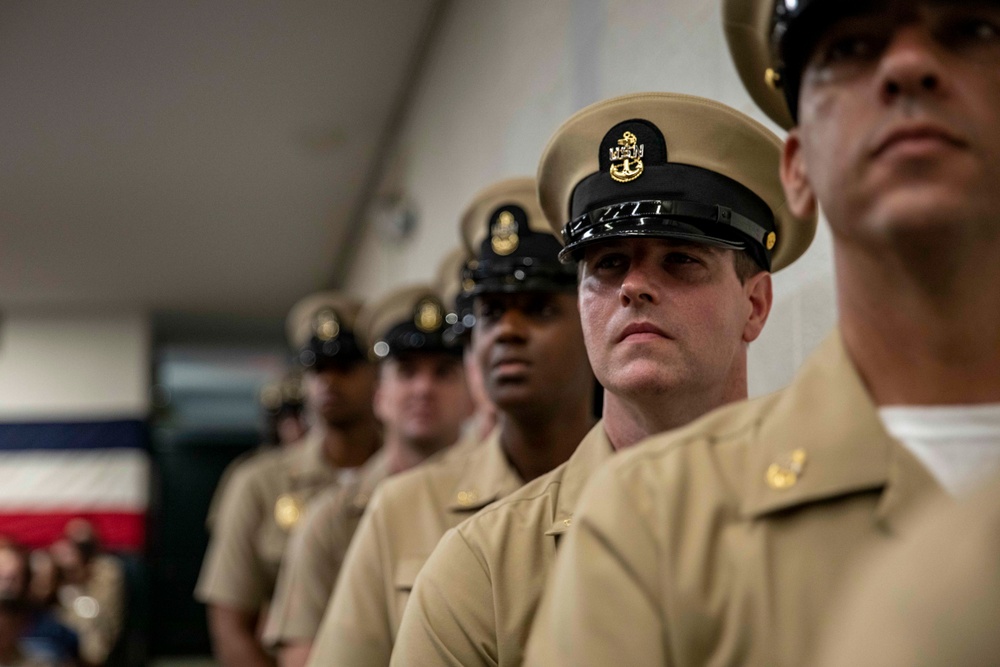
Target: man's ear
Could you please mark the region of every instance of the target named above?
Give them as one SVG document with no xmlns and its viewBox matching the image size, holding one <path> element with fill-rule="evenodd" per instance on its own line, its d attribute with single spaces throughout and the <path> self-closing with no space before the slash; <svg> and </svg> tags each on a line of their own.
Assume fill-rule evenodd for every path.
<svg viewBox="0 0 1000 667">
<path fill-rule="evenodd" d="M 745 288 L 750 307 L 750 311 L 743 332 L 743 339 L 744 343 L 750 343 L 757 339 L 765 326 L 773 301 L 771 274 L 766 271 L 760 271 L 746 281 Z"/>
<path fill-rule="evenodd" d="M 797 128 L 793 128 L 789 133 L 783 148 L 780 170 L 780 176 L 786 196 L 789 208 L 796 217 L 805 218 L 815 215 L 817 208 L 817 202 L 806 172 L 802 154 L 802 145 Z"/>
</svg>

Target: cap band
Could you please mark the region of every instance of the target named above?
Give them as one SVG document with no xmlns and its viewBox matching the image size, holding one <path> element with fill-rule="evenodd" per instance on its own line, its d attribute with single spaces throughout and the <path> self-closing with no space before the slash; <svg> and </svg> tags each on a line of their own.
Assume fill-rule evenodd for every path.
<svg viewBox="0 0 1000 667">
<path fill-rule="evenodd" d="M 461 346 L 452 341 L 446 340 L 444 334 L 447 330 L 443 321 L 440 327 L 432 331 L 422 331 L 412 322 L 403 322 L 391 328 L 374 346 L 376 355 L 380 358 L 393 357 L 409 353 L 443 353 L 461 356 L 462 352 Z"/>
<path fill-rule="evenodd" d="M 298 360 L 304 368 L 318 371 L 327 368 L 339 366 L 349 366 L 367 359 L 352 331 L 341 328 L 336 338 L 324 341 L 314 335 L 299 353 Z"/>
<path fill-rule="evenodd" d="M 576 288 L 577 280 L 575 269 L 562 263 L 558 259 L 559 244 L 551 235 L 549 238 L 554 246 L 549 257 L 515 256 L 480 260 L 468 273 L 475 285 L 469 294 L 474 297 L 486 293 L 504 293 L 530 291 L 571 291 Z"/>
<path fill-rule="evenodd" d="M 793 120 L 798 123 L 798 101 L 803 71 L 817 39 L 825 28 L 839 17 L 865 10 L 871 6 L 870 0 L 839 0 L 835 3 L 812 0 L 776 0 L 771 26 L 770 45 L 779 78 L 778 82 Z"/>
<path fill-rule="evenodd" d="M 614 204 L 588 212 L 567 223 L 562 233 L 567 246 L 560 252 L 560 260 L 569 261 L 574 251 L 583 245 L 608 236 L 661 236 L 691 239 L 703 243 L 710 243 L 734 249 L 744 249 L 748 245 L 738 237 L 728 238 L 711 233 L 698 226 L 681 224 L 687 220 L 718 225 L 720 229 L 712 231 L 724 233 L 726 227 L 733 229 L 765 246 L 770 232 L 768 228 L 737 212 L 728 207 L 681 200 L 641 200 Z M 765 269 L 770 267 L 770 253 L 766 253 Z M 630 222 L 626 230 L 616 223 Z"/>
<path fill-rule="evenodd" d="M 743 184 L 719 172 L 683 163 L 667 163 L 660 165 L 647 165 L 643 176 L 632 183 L 616 184 L 606 173 L 598 172 L 582 180 L 573 191 L 570 207 L 571 220 L 563 229 L 564 247 L 558 256 L 567 263 L 582 245 L 615 237 L 647 237 L 674 238 L 739 250 L 746 250 L 763 269 L 771 270 L 771 254 L 776 242 L 774 214 L 765 201 Z"/>
</svg>

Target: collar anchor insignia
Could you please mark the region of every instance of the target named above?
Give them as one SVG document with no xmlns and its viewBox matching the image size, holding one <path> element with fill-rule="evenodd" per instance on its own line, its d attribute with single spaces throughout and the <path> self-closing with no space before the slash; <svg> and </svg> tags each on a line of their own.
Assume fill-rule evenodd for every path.
<svg viewBox="0 0 1000 667">
<path fill-rule="evenodd" d="M 795 485 L 804 471 L 807 459 L 806 452 L 802 449 L 796 449 L 789 455 L 770 465 L 766 474 L 766 480 L 770 488 L 776 490 L 785 490 Z"/>
<path fill-rule="evenodd" d="M 279 527 L 286 531 L 290 531 L 298 522 L 301 518 L 303 507 L 301 502 L 295 495 L 286 493 L 279 496 L 275 505 L 274 515 L 275 521 Z"/>
</svg>

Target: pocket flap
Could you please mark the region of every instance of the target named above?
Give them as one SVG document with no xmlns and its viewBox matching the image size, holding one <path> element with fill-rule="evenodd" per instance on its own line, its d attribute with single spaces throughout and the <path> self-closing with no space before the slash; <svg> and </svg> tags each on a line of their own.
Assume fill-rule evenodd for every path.
<svg viewBox="0 0 1000 667">
<path fill-rule="evenodd" d="M 397 590 L 412 590 L 416 577 L 426 561 L 426 558 L 411 558 L 401 560 L 396 566 L 394 574 L 394 583 Z"/>
</svg>

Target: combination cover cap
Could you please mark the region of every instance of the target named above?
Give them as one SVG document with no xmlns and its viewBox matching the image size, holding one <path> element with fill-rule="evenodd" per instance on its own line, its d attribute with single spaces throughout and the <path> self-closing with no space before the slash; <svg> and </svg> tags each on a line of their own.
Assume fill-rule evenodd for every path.
<svg viewBox="0 0 1000 667">
<path fill-rule="evenodd" d="M 794 127 L 797 118 L 801 73 L 812 47 L 824 27 L 832 22 L 836 14 L 843 14 L 869 4 L 863 0 L 841 0 L 835 3 L 828 0 L 724 0 L 722 16 L 724 32 L 733 62 L 746 89 L 760 109 L 783 129 Z"/>
<path fill-rule="evenodd" d="M 430 285 L 416 285 L 395 290 L 373 304 L 362 309 L 358 319 L 358 329 L 372 356 L 377 359 L 400 356 L 409 353 L 446 353 L 462 356 L 462 347 L 453 338 L 449 343 L 444 336 L 449 327 L 446 318 L 448 313 L 438 293 Z"/>
<path fill-rule="evenodd" d="M 444 335 L 446 341 L 468 342 L 468 335 L 475 323 L 472 291 L 475 286 L 471 278 L 471 270 L 469 264 L 472 258 L 467 249 L 462 246 L 450 251 L 440 263 L 434 284 L 434 289 L 440 295 L 445 306 L 448 311 L 445 318 L 449 328 Z"/>
<path fill-rule="evenodd" d="M 473 296 L 485 293 L 505 293 L 531 291 L 573 291 L 576 287 L 576 273 L 574 268 L 563 265 L 558 258 L 561 246 L 539 207 L 535 181 L 530 178 L 517 178 L 497 183 L 479 193 L 462 216 L 461 230 L 464 244 L 473 258 L 468 267 L 469 293 Z"/>
<path fill-rule="evenodd" d="M 360 307 L 359 302 L 341 293 L 331 291 L 317 293 L 303 298 L 291 310 L 286 320 L 286 332 L 292 348 L 297 351 L 299 363 L 306 369 L 320 370 L 331 365 L 348 365 L 368 359 L 355 336 L 354 327 Z"/>
<path fill-rule="evenodd" d="M 721 103 L 703 98 L 669 93 L 645 93 L 611 99 L 583 109 L 560 126 L 543 153 L 538 170 L 539 200 L 553 230 L 561 231 L 565 245 L 561 256 L 568 262 L 586 245 L 610 239 L 635 237 L 668 238 L 746 251 L 765 269 L 777 271 L 791 263 L 807 249 L 815 233 L 816 217 L 798 218 L 789 211 L 778 175 L 783 142 L 758 122 Z"/>
</svg>

